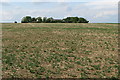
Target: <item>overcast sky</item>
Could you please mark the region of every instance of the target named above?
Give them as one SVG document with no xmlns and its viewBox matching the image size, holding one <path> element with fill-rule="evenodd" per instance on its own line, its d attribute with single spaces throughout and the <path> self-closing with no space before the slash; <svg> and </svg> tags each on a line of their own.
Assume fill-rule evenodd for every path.
<svg viewBox="0 0 120 80">
<path fill-rule="evenodd" d="M 0 5 L 0 22 L 13 22 L 15 21 L 20 22 L 21 18 L 25 16 L 29 16 L 36 17 L 40 16 L 42 17 L 46 16 L 47 17 L 51 17 L 59 19 L 64 18 L 70 16 L 74 16 L 83 17 L 90 21 L 90 23 L 117 23 L 118 21 L 118 1 L 120 0 L 99 0 L 101 1 L 95 0 L 1 0 Z"/>
</svg>

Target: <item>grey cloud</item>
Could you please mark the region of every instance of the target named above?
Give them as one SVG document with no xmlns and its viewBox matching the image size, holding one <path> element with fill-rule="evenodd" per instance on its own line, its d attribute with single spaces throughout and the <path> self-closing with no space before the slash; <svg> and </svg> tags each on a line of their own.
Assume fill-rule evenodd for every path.
<svg viewBox="0 0 120 80">
<path fill-rule="evenodd" d="M 1 2 L 0 5 L 5 6 L 10 6 L 12 5 L 8 2 Z"/>
</svg>

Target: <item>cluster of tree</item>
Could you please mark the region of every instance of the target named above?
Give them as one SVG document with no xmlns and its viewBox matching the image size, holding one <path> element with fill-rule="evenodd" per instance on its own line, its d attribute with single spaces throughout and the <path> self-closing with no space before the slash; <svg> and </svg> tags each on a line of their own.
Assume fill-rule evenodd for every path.
<svg viewBox="0 0 120 80">
<path fill-rule="evenodd" d="M 17 23 L 17 21 L 13 22 L 16 23 Z"/>
<path fill-rule="evenodd" d="M 33 17 L 33 18 L 30 16 L 25 16 L 27 17 L 23 17 L 21 21 L 21 23 L 87 23 L 90 22 L 85 19 L 86 18 L 73 17 L 69 17 L 62 19 L 54 19 L 51 17 L 49 18 L 45 17 L 41 18 L 43 17 L 36 17 L 38 18 Z"/>
</svg>

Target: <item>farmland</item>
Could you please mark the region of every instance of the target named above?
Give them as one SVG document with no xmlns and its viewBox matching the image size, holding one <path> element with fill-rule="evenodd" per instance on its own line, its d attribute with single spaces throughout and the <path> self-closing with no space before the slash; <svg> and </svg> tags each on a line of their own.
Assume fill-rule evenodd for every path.
<svg viewBox="0 0 120 80">
<path fill-rule="evenodd" d="M 11 23 L 3 23 L 2 26 L 2 56 L 3 70 L 2 68 L 4 78 L 9 78 L 13 77 L 20 78 L 110 78 L 114 77 L 117 78 L 118 72 L 118 63 L 117 65 L 118 57 L 118 25 L 116 24 L 94 23 L 87 23 L 89 24 L 81 23 L 21 23 L 15 23 L 17 24 Z"/>
</svg>

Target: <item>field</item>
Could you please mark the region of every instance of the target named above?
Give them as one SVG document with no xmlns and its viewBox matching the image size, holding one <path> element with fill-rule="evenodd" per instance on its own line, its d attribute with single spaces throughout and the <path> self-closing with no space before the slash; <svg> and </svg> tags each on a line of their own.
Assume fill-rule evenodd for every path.
<svg viewBox="0 0 120 80">
<path fill-rule="evenodd" d="M 2 26 L 2 52 L 3 74 L 3 78 L 9 78 L 13 77 L 18 78 L 117 78 L 118 76 L 118 63 L 117 65 L 118 57 L 118 24 L 92 23 L 85 24 L 83 23 L 31 23 L 3 23 Z"/>
</svg>

